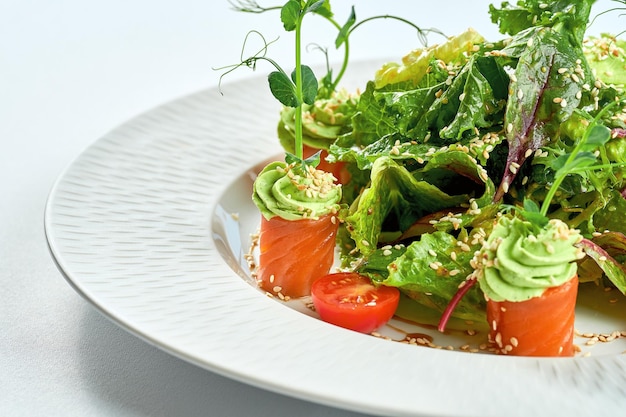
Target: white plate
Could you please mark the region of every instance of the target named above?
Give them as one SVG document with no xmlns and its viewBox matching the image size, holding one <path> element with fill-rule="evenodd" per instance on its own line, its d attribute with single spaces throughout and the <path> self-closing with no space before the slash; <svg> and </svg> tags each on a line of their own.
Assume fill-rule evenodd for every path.
<svg viewBox="0 0 626 417">
<path fill-rule="evenodd" d="M 45 212 L 45 229 L 51 253 L 63 274 L 79 293 L 123 328 L 176 356 L 210 370 L 256 386 L 295 397 L 357 411 L 387 415 L 450 416 L 586 416 L 601 410 L 604 415 L 618 415 L 626 409 L 626 356 L 620 339 L 611 346 L 619 352 L 597 350 L 591 356 L 560 359 L 518 358 L 433 349 L 402 344 L 337 328 L 262 295 L 250 282 L 243 255 L 248 251 L 249 234 L 255 231 L 260 217 L 250 201 L 250 186 L 260 163 L 281 152 L 274 135 L 278 107 L 261 78 L 225 85 L 223 97 L 215 88 L 178 100 L 145 113 L 111 132 L 87 149 L 58 180 L 51 193 Z M 579 324 L 597 326 L 586 331 L 616 330 L 624 321 L 608 322 L 591 311 L 581 311 Z M 353 65 L 357 72 L 351 75 L 352 86 L 363 86 L 376 64 Z"/>
</svg>

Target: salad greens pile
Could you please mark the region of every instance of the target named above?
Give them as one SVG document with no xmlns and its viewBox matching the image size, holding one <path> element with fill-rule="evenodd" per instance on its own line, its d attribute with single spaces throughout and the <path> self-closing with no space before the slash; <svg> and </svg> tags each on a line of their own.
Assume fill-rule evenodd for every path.
<svg viewBox="0 0 626 417">
<path fill-rule="evenodd" d="M 336 91 L 338 80 L 332 78 L 332 71 L 320 80 L 317 97 L 303 108 L 305 120 L 316 109 L 324 109 L 325 119 L 316 120 L 317 130 L 325 133 L 310 143 L 329 152 L 328 161 L 345 163 L 352 179 L 342 187 L 346 208 L 339 237 L 343 266 L 355 270 L 384 285 L 399 287 L 406 296 L 433 311 L 443 312 L 463 282 L 475 270 L 472 259 L 500 213 L 513 207 L 534 219 L 557 218 L 580 231 L 584 237 L 580 245 L 588 256 L 579 265 L 580 282 L 603 282 L 626 294 L 626 219 L 617 213 L 626 212 L 626 65 L 625 42 L 607 34 L 599 37 L 584 37 L 594 0 L 559 1 L 520 0 L 515 3 L 503 2 L 488 9 L 493 23 L 498 25 L 503 38 L 492 42 L 470 29 L 439 44 L 413 50 L 398 63 L 384 64 L 359 96 L 346 98 Z M 484 320 L 484 298 L 477 285 L 472 287 L 455 308 L 456 318 Z M 316 3 L 338 31 L 337 46 L 347 46 L 349 32 L 357 20 L 354 10 L 344 26 L 335 23 L 328 1 L 289 1 L 301 4 Z M 288 136 L 293 110 L 285 107 L 278 128 L 283 146 L 288 147 L 294 138 Z"/>
<path fill-rule="evenodd" d="M 364 179 L 345 219 L 344 245 L 351 243 L 344 259 L 376 281 L 395 286 L 420 303 L 442 311 L 473 268 L 470 260 L 493 225 L 495 216 L 508 206 L 524 208 L 542 206 L 541 215 L 562 220 L 585 235 L 582 245 L 590 258 L 581 267 L 581 281 L 595 281 L 604 277 L 626 295 L 626 220 L 610 213 L 626 208 L 624 175 L 626 119 L 623 77 L 626 73 L 623 44 L 606 35 L 602 40 L 613 51 L 599 60 L 591 58 L 596 52 L 583 37 L 593 1 L 547 3 L 529 0 L 489 7 L 492 19 L 508 37 L 496 42 L 486 42 L 471 30 L 453 38 L 442 46 L 413 51 L 398 65 L 385 65 L 368 84 L 352 117 L 352 131 L 337 138 L 330 148 L 334 160 L 350 162 L 353 170 L 368 171 L 370 176 L 355 175 L 354 179 Z M 477 320 L 483 314 L 483 296 L 473 287 L 455 310 L 458 317 Z M 592 137 L 582 149 L 576 147 L 586 135 Z M 401 249 L 391 253 L 389 246 Z"/>
</svg>

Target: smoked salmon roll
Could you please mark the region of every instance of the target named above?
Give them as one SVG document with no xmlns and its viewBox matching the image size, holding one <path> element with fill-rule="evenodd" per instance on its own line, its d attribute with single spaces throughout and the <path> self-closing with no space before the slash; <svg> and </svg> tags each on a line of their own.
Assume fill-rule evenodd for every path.
<svg viewBox="0 0 626 417">
<path fill-rule="evenodd" d="M 260 288 L 281 298 L 295 298 L 309 295 L 312 282 L 317 278 L 327 274 L 334 263 L 337 230 L 339 225 L 338 213 L 341 196 L 341 186 L 335 183 L 335 177 L 331 174 L 313 167 L 274 162 L 264 168 L 254 182 L 253 200 L 260 210 L 262 215 L 259 242 L 260 252 L 256 278 Z"/>
<path fill-rule="evenodd" d="M 489 340 L 494 346 L 498 353 L 519 356 L 574 356 L 574 350 L 573 338 L 574 334 L 575 306 L 577 297 L 578 279 L 576 274 L 573 278 L 560 286 L 547 289 L 542 295 L 522 302 L 500 301 L 487 300 L 487 319 L 490 324 Z"/>
<path fill-rule="evenodd" d="M 474 258 L 475 276 L 487 300 L 487 318 L 490 329 L 490 340 L 499 354 L 526 356 L 570 356 L 574 354 L 573 341 L 575 308 L 578 284 L 576 261 L 585 255 L 576 245 L 582 238 L 578 231 L 555 219 L 542 226 L 517 218 L 501 217 L 480 250 Z"/>
<path fill-rule="evenodd" d="M 338 223 L 335 213 L 329 213 L 317 219 L 286 220 L 276 216 L 268 220 L 262 217 L 259 238 L 259 266 L 257 270 L 257 282 L 264 291 L 282 297 L 294 298 L 309 295 L 312 283 L 316 279 L 328 273 L 333 265 Z"/>
</svg>

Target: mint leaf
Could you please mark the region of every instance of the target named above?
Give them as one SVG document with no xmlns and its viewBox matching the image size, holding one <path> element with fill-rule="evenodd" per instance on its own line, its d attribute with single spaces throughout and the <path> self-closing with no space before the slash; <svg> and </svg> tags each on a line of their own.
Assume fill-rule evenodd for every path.
<svg viewBox="0 0 626 417">
<path fill-rule="evenodd" d="M 523 206 L 525 211 L 529 213 L 538 213 L 540 212 L 540 208 L 538 204 L 534 201 L 528 198 L 525 198 L 523 202 Z"/>
</svg>

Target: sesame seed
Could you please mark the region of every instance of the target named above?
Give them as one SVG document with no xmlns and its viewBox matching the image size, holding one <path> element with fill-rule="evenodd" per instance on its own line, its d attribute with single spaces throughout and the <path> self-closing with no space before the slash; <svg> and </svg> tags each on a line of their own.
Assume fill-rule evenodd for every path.
<svg viewBox="0 0 626 417">
<path fill-rule="evenodd" d="M 509 186 L 509 184 L 508 181 L 503 181 L 502 186 L 503 191 L 506 193 L 508 193 L 510 184 Z"/>
</svg>

